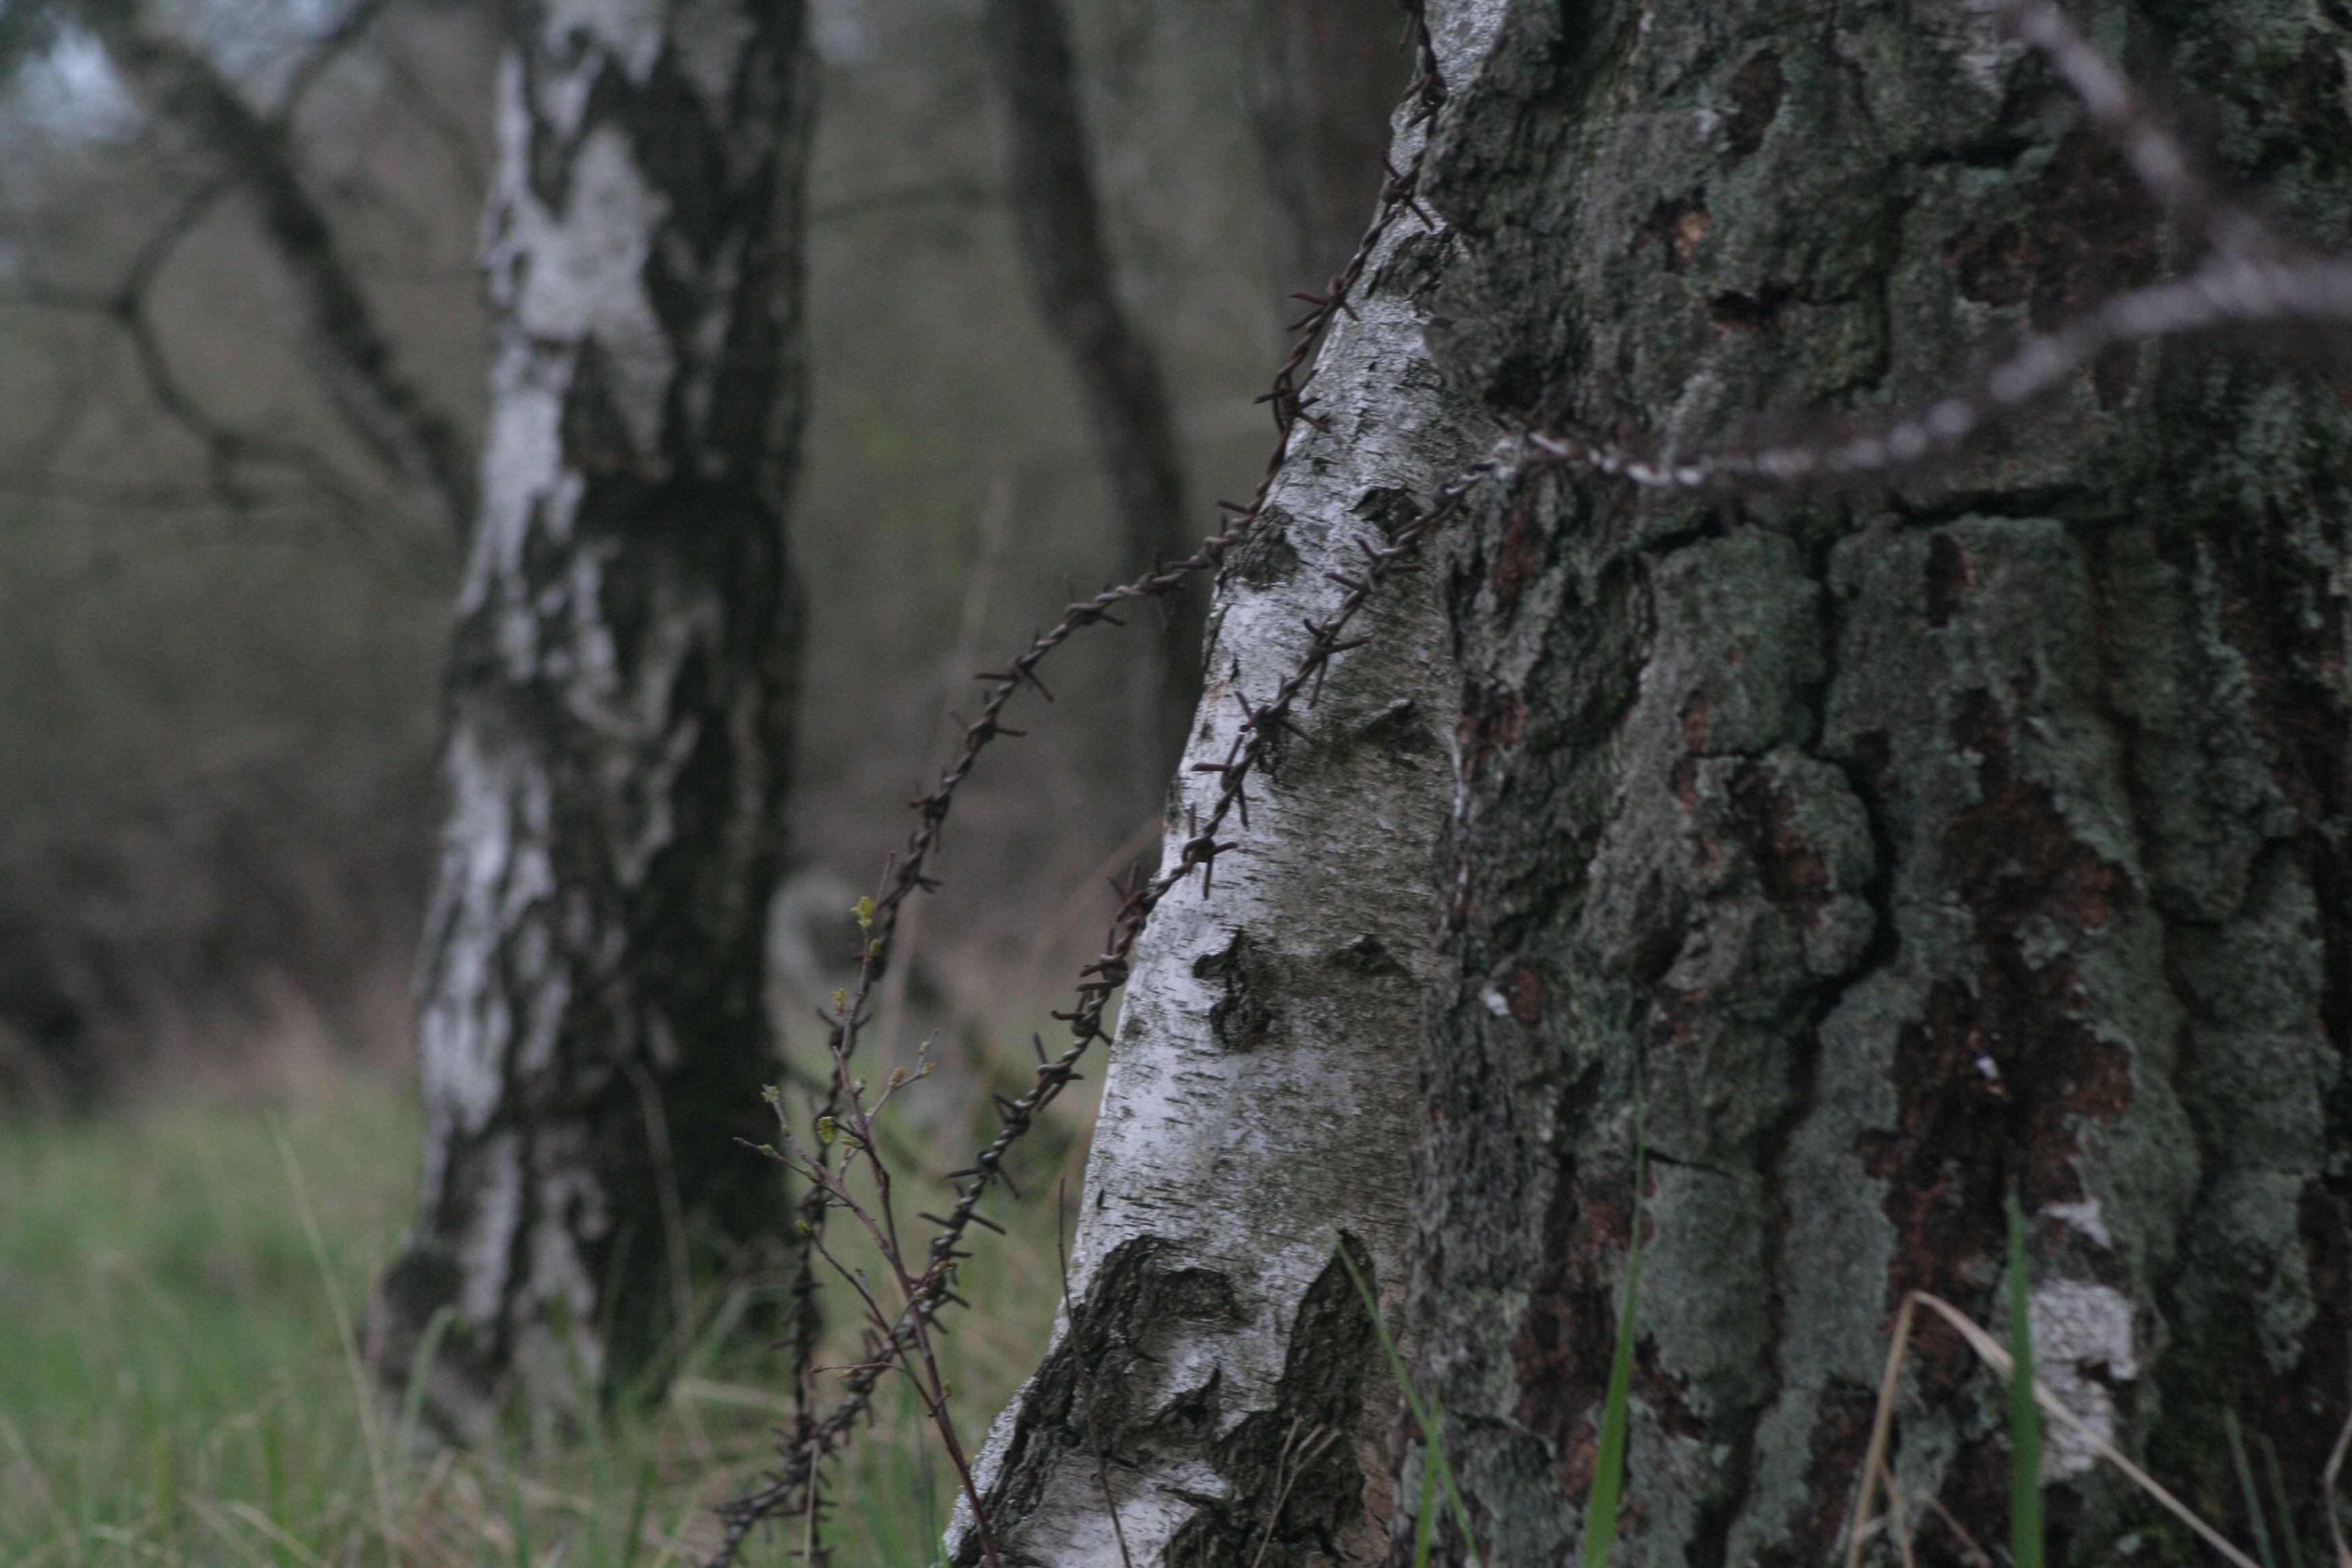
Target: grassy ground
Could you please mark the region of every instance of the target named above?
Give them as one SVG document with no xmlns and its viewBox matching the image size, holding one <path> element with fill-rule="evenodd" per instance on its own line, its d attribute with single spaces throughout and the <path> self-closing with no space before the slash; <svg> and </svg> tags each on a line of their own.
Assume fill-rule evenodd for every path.
<svg viewBox="0 0 2352 1568">
<path fill-rule="evenodd" d="M 658 1408 L 617 1414 L 587 1435 L 513 1434 L 500 1451 L 458 1455 L 403 1442 L 396 1414 L 362 1405 L 347 1327 L 414 1200 L 415 1110 L 388 1075 L 329 1074 L 297 1095 L 149 1107 L 74 1125 L 0 1124 L 0 1563 L 14 1568 L 186 1563 L 279 1568 L 496 1563 L 507 1568 L 636 1568 L 693 1561 L 714 1539 L 711 1509 L 761 1469 L 779 1406 L 762 1385 L 761 1351 L 706 1346 Z M 883 1415 L 842 1471 L 832 1532 L 837 1568 L 927 1563 L 946 1513 L 950 1479 L 902 1401 Z M 967 1444 L 1034 1357 L 1054 1300 L 1050 1211 L 966 1289 L 988 1311 L 963 1323 L 950 1340 Z M 783 1562 L 782 1543 L 762 1539 L 750 1562 Z"/>
</svg>

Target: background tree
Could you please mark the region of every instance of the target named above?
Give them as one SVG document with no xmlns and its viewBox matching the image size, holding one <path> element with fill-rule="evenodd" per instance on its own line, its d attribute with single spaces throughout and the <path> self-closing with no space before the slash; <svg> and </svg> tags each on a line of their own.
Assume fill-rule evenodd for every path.
<svg viewBox="0 0 2352 1568">
<path fill-rule="evenodd" d="M 1429 344 L 1428 381 L 1509 424 L 1568 432 L 1521 445 L 1474 496 L 1448 556 L 1443 602 L 1461 690 L 1455 793 L 1437 886 L 1448 974 L 1423 1060 L 1411 1323 L 1486 1562 L 1556 1563 L 1577 1550 L 1629 1245 L 1649 1225 L 1639 1322 L 1625 1550 L 1659 1561 L 1822 1562 L 1853 1497 L 1888 1321 L 1906 1290 L 1930 1289 L 1993 1317 L 2002 1263 L 2002 1194 L 2019 1193 L 2030 1220 L 2032 1328 L 2049 1376 L 2095 1426 L 2225 1519 L 2238 1513 L 2226 1415 L 2275 1447 L 2297 1494 L 2294 1527 L 2315 1537 L 2317 1475 L 2344 1419 L 2352 1293 L 2339 1170 L 2345 1124 L 2347 696 L 2342 404 L 2320 377 L 2242 357 L 2241 344 L 2118 343 L 2045 410 L 1930 478 L 1837 493 L 1740 499 L 1639 483 L 1591 433 L 1656 432 L 1643 481 L 1736 435 L 1748 412 L 1923 405 L 1968 384 L 1989 342 L 2053 328 L 2248 232 L 2180 203 L 2171 226 L 2045 66 L 1962 5 L 1433 7 L 1445 102 L 1418 196 L 1448 228 L 1405 241 L 1373 276 Z M 1058 1351 L 1000 1424 L 986 1465 L 1006 1540 L 1051 1563 L 1111 1563 L 1120 1547 L 1103 1514 L 1216 1557 L 1350 1552 L 1328 1521 L 1381 1472 L 1346 1473 L 1295 1436 L 1333 1420 L 1300 1406 L 1284 1437 L 1234 1411 L 1278 1408 L 1301 1314 L 1265 1310 L 1261 1281 L 1293 1278 L 1296 1220 L 1350 1229 L 1322 1182 L 1272 1163 L 1246 1209 L 1217 1204 L 1226 1173 L 1286 1146 L 1354 1081 L 1363 1031 L 1316 1031 L 1316 1096 L 1236 1096 L 1212 1050 L 1251 1011 L 1172 898 L 1145 935 L 1090 1172 L 1076 1295 Z M 2097 12 L 2103 32 L 2215 100 L 2219 147 L 2237 176 L 2327 243 L 2342 240 L 2339 98 L 2287 89 L 2331 79 L 2338 29 L 2269 0 L 2155 17 L 2127 5 Z M 1916 1521 L 1944 1518 L 1997 1539 L 2006 1515 L 2006 1454 L 1998 1392 L 1932 1334 L 1905 1384 L 1894 1473 Z M 2053 1550 L 2061 1561 L 2200 1549 L 2061 1441 L 2048 1450 Z M 1355 449 L 1423 425 L 1422 390 L 1336 335 L 1319 384 Z M 1396 896 L 1348 853 L 1318 855 L 1319 919 L 1368 914 Z M 1202 1224 L 1183 1205 L 1231 1215 L 1163 1278 L 1152 1241 L 1122 1253 L 1129 1231 Z M 1886 460 L 1883 437 L 1801 433 L 1772 451 Z M 1252 589 L 1229 575 L 1220 647 L 1275 626 L 1239 618 Z M 1159 1168 L 1183 1173 L 1150 1205 L 1150 1171 L 1120 1159 L 1151 1127 Z M 1288 820 L 1266 810 L 1247 847 L 1223 858 L 1281 857 Z M 1918 1524 L 1923 1557 L 1958 1563 L 1971 1549 L 1945 1523 Z M 1425 500 L 1431 475 L 1381 453 L 1386 482 Z M 1311 763 L 1313 742 L 1286 740 L 1266 794 Z M 1638 1106 L 1655 1162 L 1633 1192 Z M 1222 1438 L 1279 1456 L 1244 1473 Z"/>
<path fill-rule="evenodd" d="M 216 168 L 215 189 L 234 186 L 250 202 L 296 298 L 307 357 L 345 423 L 376 458 L 420 493 L 448 527 L 463 529 L 473 504 L 473 458 L 452 419 L 404 374 L 325 213 L 305 186 L 286 115 L 266 116 L 200 50 L 143 22 L 132 0 L 97 0 L 67 13 L 100 40 L 113 67 L 154 120 L 194 143 Z M 383 9 L 383 0 L 362 0 L 312 51 L 283 91 L 289 110 L 336 54 L 369 29 Z M 200 216 L 210 195 L 186 211 L 183 225 Z M 229 442 L 219 459 L 237 457 L 233 438 Z"/>
<path fill-rule="evenodd" d="M 1274 204 L 1276 269 L 1283 294 L 1320 295 L 1354 251 L 1381 184 L 1391 137 L 1389 116 L 1409 78 L 1411 56 L 1401 40 L 1402 8 L 1384 0 L 1258 0 L 1253 21 L 1255 52 L 1250 107 Z"/>
<path fill-rule="evenodd" d="M 499 80 L 499 156 L 486 251 L 496 316 L 489 439 L 450 674 L 449 825 L 425 944 L 419 1036 L 427 1126 L 423 1213 L 382 1285 L 373 1333 L 379 1368 L 396 1386 L 436 1312 L 455 1313 L 425 1398 L 446 1428 L 478 1433 L 508 1392 L 556 1410 L 630 1385 L 690 1328 L 690 1283 L 718 1268 L 751 1271 L 779 1224 L 773 1183 L 731 1140 L 756 1128 L 772 1057 L 761 995 L 767 898 L 779 875 L 800 611 L 782 531 L 803 409 L 799 237 L 811 93 L 800 5 L 602 7 L 558 3 L 516 10 Z"/>
<path fill-rule="evenodd" d="M 1125 534 L 1122 565 L 1129 575 L 1189 553 L 1200 532 L 1187 516 L 1177 432 L 1157 353 L 1119 300 L 1116 269 L 1105 238 L 1077 85 L 1074 47 L 1057 0 L 986 0 L 982 12 L 982 41 L 1006 128 L 1007 199 L 1041 317 L 1067 356 Z M 1136 692 L 1140 765 L 1147 797 L 1155 798 L 1200 691 L 1201 598 L 1186 591 L 1167 598 L 1166 632 L 1137 663 Z"/>
<path fill-rule="evenodd" d="M 446 637 L 446 571 L 471 475 L 476 275 L 461 258 L 479 222 L 470 126 L 450 107 L 487 86 L 470 11 L 366 4 L 330 13 L 263 12 L 226 26 L 204 7 L 56 4 L 13 7 L 0 34 L 6 178 L 0 181 L 0 328 L 9 345 L 0 374 L 0 550 L 6 559 L 0 694 L 5 831 L 0 847 L 0 1098 L 94 1104 L 163 1069 L 182 1083 L 209 1066 L 395 1029 L 419 902 L 436 723 L 425 702 Z"/>
</svg>

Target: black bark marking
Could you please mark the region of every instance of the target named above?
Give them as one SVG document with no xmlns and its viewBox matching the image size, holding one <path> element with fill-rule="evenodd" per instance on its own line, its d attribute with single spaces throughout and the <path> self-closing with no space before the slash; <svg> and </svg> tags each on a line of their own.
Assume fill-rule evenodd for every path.
<svg viewBox="0 0 2352 1568">
<path fill-rule="evenodd" d="M 1278 1015 L 1267 996 L 1278 981 L 1274 961 L 1244 931 L 1236 931 L 1225 949 L 1196 957 L 1192 972 L 1196 979 L 1221 981 L 1221 995 L 1211 1006 L 1208 1016 L 1212 1035 L 1223 1048 L 1238 1053 L 1252 1051 L 1266 1042 Z"/>
<path fill-rule="evenodd" d="M 1796 300 L 1794 290 L 1783 284 L 1769 281 L 1752 292 L 1727 291 L 1709 299 L 1706 307 L 1708 317 L 1718 329 L 1769 332 L 1778 329 L 1783 312 Z"/>
<path fill-rule="evenodd" d="M 1225 1481 L 1223 1498 L 1185 1497 L 1198 1510 L 1176 1532 L 1163 1559 L 1171 1564 L 1251 1568 L 1263 1547 L 1265 1568 L 1297 1568 L 1335 1554 L 1340 1535 L 1363 1514 L 1364 1477 L 1349 1436 L 1362 1417 L 1367 1393 L 1380 1375 L 1381 1354 L 1371 1318 L 1345 1267 L 1335 1257 L 1310 1284 L 1286 1331 L 1284 1368 L 1267 1406 L 1245 1414 L 1220 1436 L 1229 1396 L 1217 1375 L 1154 1405 L 1141 1394 L 1163 1363 L 1172 1337 L 1192 1324 L 1229 1331 L 1244 1327 L 1244 1317 L 1230 1280 L 1208 1269 L 1163 1268 L 1164 1242 L 1142 1237 L 1119 1245 L 1104 1261 L 1086 1299 L 1073 1305 L 1069 1328 L 1026 1387 L 987 1503 L 992 1519 L 1018 1521 L 1036 1513 L 1049 1487 L 1081 1484 L 1094 1491 L 1098 1459 L 1112 1476 L 1172 1459 L 1197 1458 Z M 1339 1238 L 1368 1284 L 1377 1285 L 1370 1252 L 1357 1238 Z M 981 1560 L 977 1535 L 967 1535 L 952 1559 L 955 1568 L 971 1568 Z M 1016 1534 L 1007 1544 L 1009 1562 L 1024 1562 Z M 1311 1436 L 1327 1430 L 1341 1436 L 1318 1447 Z"/>
<path fill-rule="evenodd" d="M 1930 537 L 1925 594 L 1928 626 L 1940 629 L 1950 622 L 1974 581 L 1966 551 L 1948 530 L 1937 531 Z"/>
<path fill-rule="evenodd" d="M 1298 569 L 1301 558 L 1286 535 L 1297 521 L 1279 507 L 1268 506 L 1261 514 L 1259 521 L 1242 544 L 1228 555 L 1223 569 L 1224 578 L 1259 588 L 1270 587 L 1290 577 Z"/>
<path fill-rule="evenodd" d="M 1725 84 L 1725 93 L 1735 108 L 1726 128 L 1727 145 L 1734 158 L 1743 158 L 1757 151 L 1777 116 L 1786 85 L 1778 53 L 1769 50 L 1761 51 L 1740 67 Z"/>
<path fill-rule="evenodd" d="M 1597 1451 L 1599 1410 L 1606 1394 L 1618 1315 L 1620 1266 L 1631 1239 L 1633 1218 L 1631 1164 L 1589 1173 L 1576 1152 L 1576 1141 L 1563 1135 L 1538 1240 L 1540 1261 L 1530 1278 L 1527 1302 L 1510 1342 L 1515 1397 L 1513 1417 L 1546 1441 L 1557 1486 L 1567 1496 L 1580 1497 L 1590 1490 Z M 1601 1085 L 1597 1067 L 1566 1088 L 1555 1114 L 1565 1129 L 1587 1122 Z"/>
<path fill-rule="evenodd" d="M 1796 823 L 1793 802 L 1766 766 L 1748 763 L 1736 773 L 1730 791 L 1730 821 L 1748 856 L 1767 897 L 1808 916 L 1818 912 L 1832 895 L 1832 875 L 1817 847 L 1807 839 Z"/>
<path fill-rule="evenodd" d="M 2063 138 L 2027 196 L 2027 215 L 1962 239 L 1950 253 L 1962 297 L 1994 307 L 2028 306 L 2028 321 L 2036 332 L 2050 332 L 2102 299 L 2148 283 L 2158 273 L 2160 213 L 2117 153 L 2094 131 L 2079 128 Z"/>
<path fill-rule="evenodd" d="M 1863 1139 L 1864 1169 L 1891 1184 L 1884 1206 L 1900 1238 L 1889 1292 L 1924 1288 L 1964 1303 L 1980 1296 L 1985 1274 L 2004 1249 L 2003 1193 L 2013 1180 L 2028 1210 L 2082 1199 L 2076 1128 L 2121 1117 L 2135 1100 L 2131 1054 L 2093 1028 L 2076 963 L 2062 952 L 2035 956 L 2032 937 L 2062 932 L 2070 948 L 2136 907 L 2139 896 L 2126 874 L 2080 841 L 2045 787 L 2017 778 L 2003 712 L 1989 691 L 1966 696 L 1952 738 L 1978 759 L 1979 801 L 1953 816 L 1938 844 L 1938 878 L 1975 919 L 1975 972 L 1931 985 L 1923 1021 L 1902 1028 L 1895 1049 L 1896 1129 Z M 1931 1385 L 1946 1394 L 1971 1363 L 1954 1339 L 1937 1330 L 1921 1337 Z"/>
<path fill-rule="evenodd" d="M 1330 962 L 1347 971 L 1366 977 L 1410 978 L 1410 971 L 1374 936 L 1366 933 L 1330 953 Z"/>
<path fill-rule="evenodd" d="M 1876 1402 L 1874 1390 L 1853 1384 L 1834 1384 L 1821 1393 L 1810 1438 L 1802 1501 L 1794 1517 L 1786 1521 L 1785 1532 L 1758 1553 L 1758 1568 L 1810 1568 L 1833 1560 L 1832 1552 L 1852 1501 L 1853 1479 L 1864 1454 Z"/>
<path fill-rule="evenodd" d="M 1270 1406 L 1252 1413 L 1207 1449 L 1208 1463 L 1228 1485 L 1224 1498 L 1208 1501 L 1171 1536 L 1164 1556 L 1167 1564 L 1214 1568 L 1300 1568 L 1339 1556 L 1344 1532 L 1365 1512 L 1363 1472 L 1350 1436 L 1362 1416 L 1365 1396 L 1381 1359 L 1372 1318 L 1345 1265 L 1335 1256 L 1307 1290 L 1289 1327 L 1284 1367 Z M 1377 1288 L 1370 1252 L 1359 1239 L 1343 1234 L 1339 1240 L 1367 1286 Z"/>
<path fill-rule="evenodd" d="M 1083 1484 L 1093 1490 L 1098 1463 L 1113 1475 L 1139 1463 L 1158 1447 L 1192 1447 L 1202 1431 L 1213 1432 L 1221 1392 L 1213 1379 L 1153 1409 L 1144 1406 L 1139 1386 L 1150 1380 L 1172 1335 L 1192 1322 L 1231 1330 L 1244 1321 L 1237 1296 L 1226 1277 L 1203 1269 L 1170 1269 L 1160 1261 L 1167 1247 L 1155 1237 L 1139 1237 L 1118 1246 L 1101 1263 L 1087 1296 L 1071 1303 L 1068 1328 L 1026 1385 L 993 1483 L 983 1499 L 992 1521 L 1019 1521 L 1034 1515 L 1054 1485 Z M 967 1531 L 952 1560 L 955 1568 L 971 1568 L 982 1560 L 978 1534 Z M 1016 1542 L 1005 1543 L 1010 1561 L 1022 1562 Z"/>
<path fill-rule="evenodd" d="M 1665 269 L 1677 273 L 1685 269 L 1712 226 L 1712 218 L 1702 200 L 1693 196 L 1659 203 L 1637 233 L 1639 242 L 1661 246 Z"/>
</svg>

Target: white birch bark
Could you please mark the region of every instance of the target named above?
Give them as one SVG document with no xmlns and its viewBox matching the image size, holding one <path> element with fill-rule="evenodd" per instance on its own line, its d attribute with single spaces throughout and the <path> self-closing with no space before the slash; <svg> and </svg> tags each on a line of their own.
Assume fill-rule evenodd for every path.
<svg viewBox="0 0 2352 1568">
<path fill-rule="evenodd" d="M 1342 1237 L 1385 1298 L 1400 1286 L 1416 1114 L 1415 1051 L 1433 960 L 1431 865 L 1448 801 L 1454 687 L 1433 583 L 1416 574 L 1364 613 L 1370 644 L 1341 656 L 1300 737 L 1286 736 L 1208 889 L 1192 881 L 1162 900 L 1139 942 L 1113 1049 L 1070 1264 L 1070 1302 L 1042 1366 L 993 1426 L 977 1476 L 1005 1561 L 1073 1567 L 1150 1563 L 1284 1564 L 1376 1560 L 1386 1545 L 1387 1432 L 1395 1394 L 1360 1299 L 1338 1257 Z M 1212 612 L 1205 692 L 1171 808 L 1171 833 L 1213 800 L 1220 781 L 1189 764 L 1223 758 L 1249 700 L 1261 701 L 1297 663 L 1305 618 L 1327 614 L 1342 592 L 1323 574 L 1360 566 L 1358 541 L 1379 543 L 1492 438 L 1484 415 L 1443 389 L 1421 345 L 1423 304 L 1451 250 L 1449 237 L 1407 215 L 1388 232 L 1358 299 L 1321 350 L 1313 409 L 1327 427 L 1302 432 L 1255 540 L 1229 562 Z M 1433 16 L 1448 79 L 1474 69 L 1499 7 L 1481 1 Z M 954 1562 L 977 1562 L 980 1549 L 967 1515 L 950 1534 Z"/>
<path fill-rule="evenodd" d="M 427 1125 L 422 1214 L 379 1294 L 376 1364 L 396 1386 L 436 1311 L 456 1312 L 428 1385 L 427 1409 L 446 1431 L 477 1434 L 507 1394 L 565 1409 L 652 1364 L 684 1312 L 688 1277 L 733 1259 L 775 1226 L 772 1183 L 731 1138 L 758 1129 L 769 1050 L 761 1001 L 765 901 L 779 871 L 798 625 L 782 524 L 801 414 L 798 241 L 809 101 L 802 7 L 723 0 L 546 0 L 516 11 L 499 81 L 498 174 L 485 225 L 496 327 L 482 508 L 459 599 L 446 771 L 452 807 L 423 961 L 419 1052 Z"/>
</svg>

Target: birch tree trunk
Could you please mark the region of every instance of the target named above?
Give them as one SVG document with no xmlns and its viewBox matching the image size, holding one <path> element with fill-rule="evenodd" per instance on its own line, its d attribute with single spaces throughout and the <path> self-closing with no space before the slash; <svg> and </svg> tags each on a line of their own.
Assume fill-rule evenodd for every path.
<svg viewBox="0 0 2352 1568">
<path fill-rule="evenodd" d="M 1892 1314 L 1914 1288 L 1998 1321 L 2009 1189 L 2028 1215 L 2032 1331 L 2042 1374 L 2087 1420 L 2249 1541 L 2223 1418 L 2278 1452 L 2302 1544 L 2320 1550 L 2320 1468 L 2346 1412 L 2352 1263 L 2344 1209 L 2352 1142 L 2352 768 L 2345 654 L 2351 418 L 2325 381 L 2209 342 L 2123 351 L 1941 480 L 1834 499 L 1661 501 L 1559 471 L 1488 487 L 1448 580 L 1465 686 L 1444 925 L 1453 963 L 1425 1058 L 1428 1142 L 1415 1240 L 1414 1321 L 1487 1563 L 1559 1564 L 1576 1552 L 1635 1216 L 1646 1212 L 1622 1563 L 1817 1565 L 1831 1560 L 1853 1502 Z M 1569 410 L 1585 428 L 1655 430 L 1685 450 L 1720 437 L 1741 409 L 1911 404 L 1957 383 L 1989 338 L 2057 322 L 2179 258 L 2149 203 L 2043 68 L 1959 0 L 1610 0 L 1515 6 L 1486 72 L 1455 93 L 1426 186 L 1462 251 L 1429 310 L 1437 365 L 1500 411 Z M 2091 6 L 2097 33 L 2209 94 L 2226 158 L 2327 244 L 2347 227 L 2345 27 L 2294 0 L 2138 6 Z M 2006 1539 L 2008 1457 L 2000 1388 L 1934 1324 L 1903 1383 L 1893 1468 L 1924 1564 L 1969 1560 L 1946 1515 L 1984 1542 Z M 2053 1563 L 2189 1563 L 2206 1549 L 2056 1427 L 2043 1458 Z M 1649 1184 L 1634 1193 L 1636 1098 L 1646 1097 Z"/>
<path fill-rule="evenodd" d="M 1197 879 L 1170 893 L 1141 936 L 1120 1015 L 1069 1265 L 1069 1301 L 1043 1364 L 995 1425 L 978 1469 L 983 1500 L 1007 1561 L 1069 1567 L 1161 1563 L 1251 1568 L 1376 1560 L 1385 1548 L 1389 1424 L 1397 1394 L 1340 1248 L 1390 1300 L 1399 1296 L 1415 1100 L 1412 1062 L 1432 964 L 1430 868 L 1450 785 L 1444 751 L 1454 716 L 1440 606 L 1424 574 L 1366 616 L 1370 645 L 1340 658 L 1318 704 L 1251 792 L 1248 826 L 1204 892 Z M 1302 431 L 1255 539 L 1229 561 L 1210 615 L 1207 684 L 1185 761 L 1222 760 L 1250 700 L 1260 701 L 1297 663 L 1303 617 L 1326 613 L 1341 594 L 1323 574 L 1361 566 L 1357 541 L 1378 543 L 1493 437 L 1486 417 L 1442 388 L 1421 347 L 1421 309 L 1453 251 L 1453 236 L 1405 218 L 1391 230 L 1354 304 L 1321 350 L 1315 409 L 1328 427 Z M 1443 34 L 1449 66 L 1475 54 L 1486 13 L 1464 5 Z M 1169 830 L 1214 798 L 1215 775 L 1182 772 Z M 981 1548 L 966 1520 L 950 1536 L 954 1562 L 976 1563 Z"/>
<path fill-rule="evenodd" d="M 798 243 L 811 82 L 801 5 L 704 0 L 544 0 L 515 9 L 499 89 L 499 167 L 485 241 L 497 328 L 483 505 L 461 591 L 450 683 L 449 825 L 423 961 L 420 1053 L 427 1127 L 422 1212 L 376 1302 L 376 1364 L 397 1386 L 436 1310 L 456 1313 L 427 1388 L 427 1409 L 454 1434 L 478 1434 L 509 1392 L 559 1412 L 646 1373 L 686 1312 L 688 1280 L 753 1265 L 778 1216 L 771 1177 L 730 1139 L 758 1128 L 770 1053 L 760 985 L 765 905 L 777 873 L 800 618 L 782 526 L 803 407 Z"/>
</svg>

